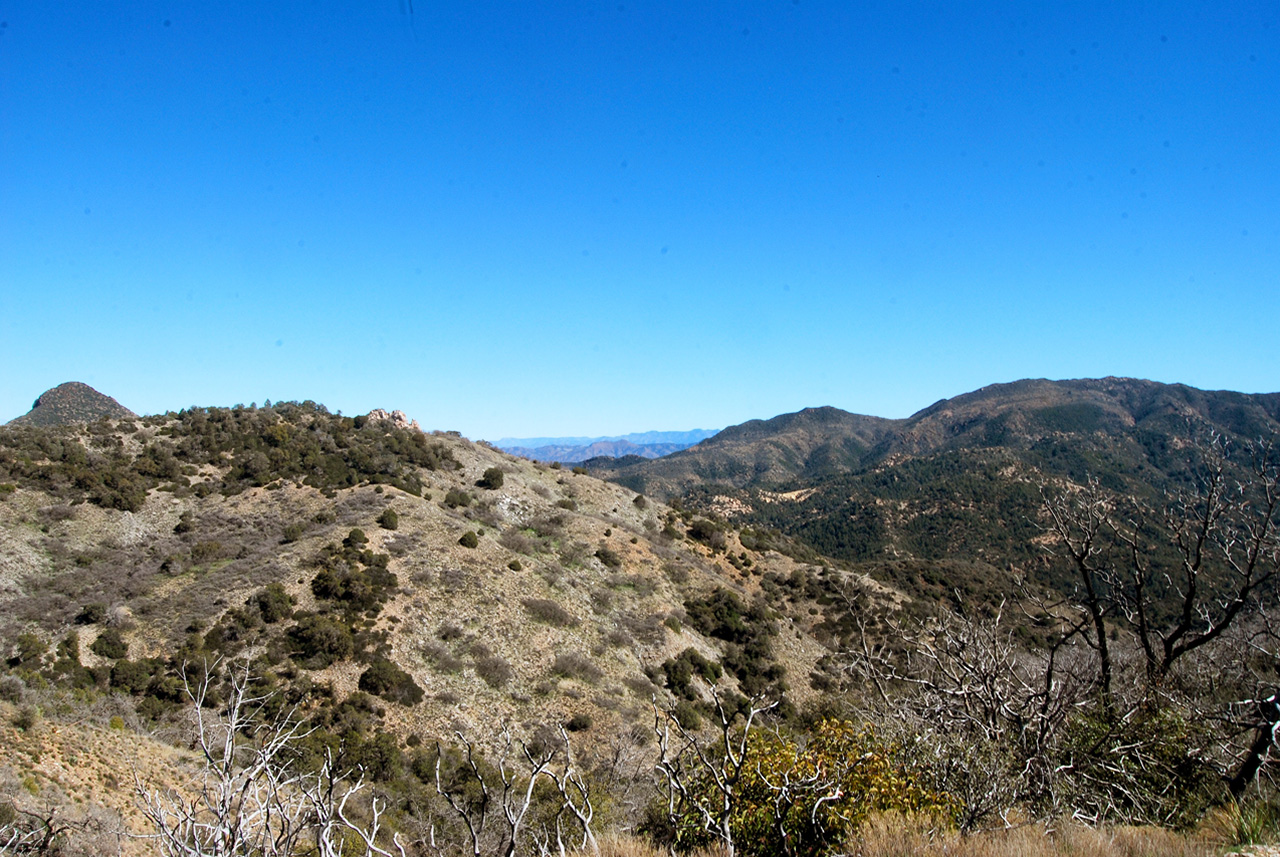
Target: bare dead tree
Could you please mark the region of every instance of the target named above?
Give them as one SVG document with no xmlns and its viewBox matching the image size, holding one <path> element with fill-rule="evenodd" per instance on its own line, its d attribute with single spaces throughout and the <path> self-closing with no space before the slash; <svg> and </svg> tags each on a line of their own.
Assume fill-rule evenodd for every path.
<svg viewBox="0 0 1280 857">
<path fill-rule="evenodd" d="M 463 764 L 458 768 L 462 780 L 446 782 L 441 768 L 447 750 L 438 742 L 435 772 L 436 790 L 467 830 L 472 854 L 476 857 L 489 850 L 510 857 L 516 853 L 525 820 L 534 801 L 534 792 L 540 777 L 546 776 L 555 753 L 554 749 L 536 748 L 514 738 L 508 727 L 504 726 L 494 774 L 487 775 L 482 769 L 474 742 L 458 731 L 454 734 L 463 749 Z M 469 798 L 466 793 L 470 787 L 479 798 Z M 490 823 L 498 824 L 498 829 L 490 833 Z M 518 744 L 519 757 L 514 753 Z"/>
<path fill-rule="evenodd" d="M 594 809 L 589 788 L 581 771 L 574 763 L 571 743 L 565 729 L 562 725 L 559 729 L 564 751 L 563 764 L 559 771 L 550 768 L 545 772 L 555 785 L 560 798 L 560 810 L 554 818 L 554 829 L 558 853 L 563 857 L 565 850 L 560 820 L 566 811 L 572 815 L 581 832 L 581 838 L 575 847 L 580 851 L 590 847 L 592 853 L 599 853 L 599 846 L 593 831 Z"/>
<path fill-rule="evenodd" d="M 1231 794 L 1238 799 L 1258 774 L 1275 745 L 1280 721 L 1280 700 L 1275 682 L 1254 684 L 1249 693 L 1229 702 L 1230 715 L 1217 706 L 1190 660 L 1200 653 L 1230 673 L 1211 678 L 1207 684 L 1244 686 L 1245 649 L 1228 638 L 1242 627 L 1261 621 L 1280 575 L 1280 460 L 1274 439 L 1246 444 L 1238 455 L 1221 437 L 1214 436 L 1194 448 L 1191 485 L 1167 493 L 1158 507 L 1108 495 L 1094 479 L 1078 490 L 1044 495 L 1044 506 L 1059 552 L 1070 558 L 1077 570 L 1081 596 L 1076 609 L 1092 623 L 1090 642 L 1102 656 L 1101 679 L 1109 713 L 1118 722 L 1127 712 L 1112 709 L 1110 635 L 1131 641 L 1140 652 L 1142 705 L 1187 710 L 1193 717 L 1225 723 L 1245 718 L 1253 737 L 1246 750 L 1237 754 L 1235 770 L 1222 773 Z M 1220 647 L 1239 656 L 1219 657 L 1209 650 Z"/>
<path fill-rule="evenodd" d="M 1075 709 L 1095 688 L 1096 650 L 1080 644 L 1082 625 L 1064 626 L 1042 649 L 1031 651 L 1020 643 L 1003 617 L 1003 607 L 992 617 L 975 618 L 948 611 L 931 620 L 891 621 L 878 642 L 873 642 L 863 625 L 846 657 L 847 669 L 855 681 L 875 692 L 864 714 L 869 721 L 888 726 L 935 775 L 938 788 L 962 802 L 961 825 L 968 829 L 1007 823 L 1009 810 L 1016 805 L 1054 806 L 1054 752 L 1063 728 Z"/>
<path fill-rule="evenodd" d="M 736 712 L 726 709 L 722 695 L 714 686 L 711 691 L 716 717 L 711 729 L 713 736 L 710 740 L 680 721 L 672 710 L 660 708 L 655 698 L 652 702 L 654 714 L 654 730 L 659 746 L 659 757 L 656 768 L 666 803 L 667 816 L 679 842 L 685 812 L 693 815 L 700 829 L 718 841 L 729 857 L 736 853 L 732 821 L 738 798 L 738 787 L 748 763 L 748 742 L 759 717 L 775 708 L 779 702 L 766 702 L 760 695 L 750 698 L 742 712 L 743 723 L 738 727 Z M 700 780 L 709 781 L 711 788 L 701 789 L 697 787 Z"/>
<path fill-rule="evenodd" d="M 323 857 L 349 855 L 348 840 L 353 835 L 362 845 L 358 853 L 364 857 L 404 857 L 403 845 L 393 836 L 394 853 L 377 844 L 385 804 L 375 797 L 370 800 L 370 822 L 361 822 L 349 815 L 348 804 L 366 786 L 362 776 L 352 783 L 337 774 L 331 753 L 317 775 L 293 770 L 286 761 L 298 742 L 309 734 L 291 710 L 274 709 L 270 693 L 257 693 L 247 664 L 232 665 L 228 671 L 230 687 L 227 699 L 213 715 L 206 709 L 219 664 L 214 662 L 192 679 L 184 668 L 187 695 L 192 704 L 196 745 L 204 763 L 195 778 L 182 789 L 151 788 L 135 772 L 135 789 L 141 811 L 153 830 L 147 837 L 168 857 L 283 857 L 312 849 Z"/>
</svg>

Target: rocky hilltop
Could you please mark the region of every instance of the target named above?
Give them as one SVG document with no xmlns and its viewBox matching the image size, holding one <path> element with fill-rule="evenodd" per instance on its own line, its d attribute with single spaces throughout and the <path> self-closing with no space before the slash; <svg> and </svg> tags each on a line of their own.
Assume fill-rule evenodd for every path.
<svg viewBox="0 0 1280 857">
<path fill-rule="evenodd" d="M 99 392 L 90 386 L 80 382 L 66 382 L 47 391 L 37 398 L 29 412 L 10 421 L 9 425 L 54 426 L 91 422 L 100 418 L 121 419 L 136 417 L 134 413 L 114 399 Z"/>
</svg>

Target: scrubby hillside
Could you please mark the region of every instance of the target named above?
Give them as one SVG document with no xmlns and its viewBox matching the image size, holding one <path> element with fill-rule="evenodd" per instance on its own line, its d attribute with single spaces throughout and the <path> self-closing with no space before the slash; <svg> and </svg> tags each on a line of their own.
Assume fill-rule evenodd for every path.
<svg viewBox="0 0 1280 857">
<path fill-rule="evenodd" d="M 809 679 L 833 642 L 834 592 L 874 585 L 779 553 L 763 536 L 726 529 L 581 472 L 520 459 L 451 434 L 428 434 L 385 420 L 336 416 L 311 403 L 262 408 L 198 409 L 160 416 L 50 428 L 19 426 L 0 429 L 0 640 L 12 671 L 29 686 L 120 699 L 131 727 L 149 731 L 172 720 L 185 702 L 181 676 L 215 661 L 249 657 L 271 686 L 306 713 L 317 730 L 307 743 L 312 752 L 340 744 L 381 781 L 412 780 L 413 747 L 461 734 L 490 743 L 505 724 L 527 738 L 564 725 L 583 749 L 622 752 L 651 741 L 653 696 L 695 718 L 710 715 L 709 680 L 742 694 L 769 692 L 795 711 L 810 705 L 817 693 Z"/>
</svg>

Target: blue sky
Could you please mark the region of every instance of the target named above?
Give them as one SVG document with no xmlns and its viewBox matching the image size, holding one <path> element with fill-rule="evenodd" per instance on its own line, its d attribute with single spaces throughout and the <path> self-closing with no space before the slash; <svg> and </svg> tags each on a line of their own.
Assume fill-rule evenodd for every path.
<svg viewBox="0 0 1280 857">
<path fill-rule="evenodd" d="M 0 3 L 0 422 L 24 413 L 38 393 L 65 380 L 84 380 L 137 411 L 308 398 L 349 414 L 400 407 L 429 428 L 456 429 L 472 437 L 617 434 L 652 429 L 713 428 L 821 404 L 894 418 L 987 384 L 1029 377 L 1133 376 L 1250 392 L 1280 391 L 1280 363 L 1272 352 L 1280 303 L 1280 13 L 1275 3 L 1014 3 L 684 2 L 434 3 L 423 0 L 256 2 Z"/>
</svg>

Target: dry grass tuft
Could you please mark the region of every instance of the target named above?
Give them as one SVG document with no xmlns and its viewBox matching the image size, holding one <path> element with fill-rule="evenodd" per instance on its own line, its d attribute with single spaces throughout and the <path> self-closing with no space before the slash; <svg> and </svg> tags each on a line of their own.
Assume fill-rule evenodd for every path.
<svg viewBox="0 0 1280 857">
<path fill-rule="evenodd" d="M 1010 829 L 965 835 L 954 830 L 940 828 L 929 819 L 887 814 L 872 818 L 842 852 L 850 857 L 1209 857 L 1220 852 L 1204 841 L 1158 828 L 1137 828 L 1123 827 L 1096 829 L 1072 822 L 1066 822 L 1052 829 L 1036 824 Z M 600 857 L 665 857 L 668 852 L 641 838 L 610 836 L 600 840 Z M 717 857 L 721 851 L 697 851 L 692 857 Z"/>
<path fill-rule="evenodd" d="M 1092 828 L 1068 821 L 1051 830 L 1040 824 L 966 835 L 953 830 L 937 830 L 925 820 L 886 815 L 871 819 L 849 846 L 848 853 L 857 857 L 1007 857 L 1172 857 L 1207 857 L 1218 852 L 1205 842 L 1159 828 L 1147 827 Z"/>
</svg>

